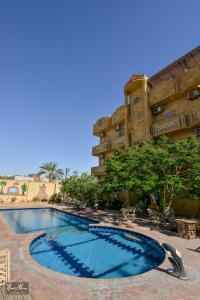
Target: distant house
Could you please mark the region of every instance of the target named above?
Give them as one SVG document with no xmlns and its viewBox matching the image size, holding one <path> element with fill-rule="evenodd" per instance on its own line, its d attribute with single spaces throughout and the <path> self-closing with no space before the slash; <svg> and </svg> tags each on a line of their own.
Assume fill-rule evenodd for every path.
<svg viewBox="0 0 200 300">
<path fill-rule="evenodd" d="M 48 182 L 48 179 L 44 178 L 40 178 L 42 177 L 38 174 L 28 174 L 30 175 L 25 176 L 27 175 L 15 175 L 13 179 L 16 180 L 23 181 L 27 181 L 42 182 L 40 181 L 44 182 Z"/>
</svg>

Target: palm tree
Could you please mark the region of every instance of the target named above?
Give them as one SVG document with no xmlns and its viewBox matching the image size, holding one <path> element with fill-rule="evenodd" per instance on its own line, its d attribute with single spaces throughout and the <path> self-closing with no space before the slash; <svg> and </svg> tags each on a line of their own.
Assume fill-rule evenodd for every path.
<svg viewBox="0 0 200 300">
<path fill-rule="evenodd" d="M 1 181 L 0 183 L 1 189 L 0 194 L 3 194 L 3 188 L 7 183 L 5 181 Z"/>
<path fill-rule="evenodd" d="M 64 173 L 63 169 L 58 168 L 58 164 L 55 162 L 48 162 L 50 163 L 46 163 L 41 166 L 40 165 L 40 170 L 39 175 L 43 175 L 48 178 L 50 182 L 62 180 Z"/>
</svg>

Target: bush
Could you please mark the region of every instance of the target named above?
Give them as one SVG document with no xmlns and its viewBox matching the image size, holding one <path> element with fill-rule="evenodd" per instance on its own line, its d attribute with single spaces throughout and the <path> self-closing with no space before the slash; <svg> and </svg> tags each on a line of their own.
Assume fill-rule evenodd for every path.
<svg viewBox="0 0 200 300">
<path fill-rule="evenodd" d="M 11 200 L 11 202 L 14 202 L 18 199 L 16 197 L 12 197 Z"/>
<path fill-rule="evenodd" d="M 109 200 L 107 202 L 107 209 L 114 210 L 119 210 L 121 209 L 123 205 L 123 201 L 118 197 L 120 196 L 115 195 L 113 196 L 111 196 Z"/>
<path fill-rule="evenodd" d="M 71 198 L 75 198 L 80 201 L 85 202 L 87 203 L 89 207 L 94 208 L 96 203 L 98 203 L 98 201 L 100 194 L 101 187 L 98 179 L 86 173 L 82 173 L 80 176 L 77 172 L 74 172 L 72 176 L 68 177 L 65 181 L 63 181 L 61 188 L 62 193 L 66 194 L 67 195 Z"/>
<path fill-rule="evenodd" d="M 32 202 L 46 202 L 49 200 L 47 198 L 43 198 L 38 196 L 34 196 L 32 199 Z"/>
<path fill-rule="evenodd" d="M 62 197 L 61 193 L 55 193 L 51 195 L 48 201 L 48 203 L 61 203 L 62 199 Z"/>
<path fill-rule="evenodd" d="M 39 200 L 42 202 L 48 202 L 48 199 L 47 198 L 43 198 Z"/>
<path fill-rule="evenodd" d="M 98 202 L 98 208 L 102 210 L 106 209 L 107 208 L 107 204 L 108 200 L 104 198 L 100 198 L 102 199 L 98 200 L 97 204 Z"/>
<path fill-rule="evenodd" d="M 120 210 L 122 208 L 123 204 L 123 200 L 117 195 L 113 195 L 106 197 L 107 196 L 102 197 L 99 201 L 98 199 L 98 207 L 103 210 L 105 209 L 116 210 Z"/>
<path fill-rule="evenodd" d="M 41 201 L 40 197 L 36 196 L 35 195 L 32 199 L 32 202 L 40 202 Z"/>
</svg>

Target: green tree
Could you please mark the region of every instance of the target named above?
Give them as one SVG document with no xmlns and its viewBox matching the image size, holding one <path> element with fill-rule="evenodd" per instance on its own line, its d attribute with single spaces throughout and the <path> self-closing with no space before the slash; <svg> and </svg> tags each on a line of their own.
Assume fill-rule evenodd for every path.
<svg viewBox="0 0 200 300">
<path fill-rule="evenodd" d="M 200 169 L 200 145 L 196 139 L 191 137 L 185 140 L 170 143 L 166 137 L 162 137 L 155 141 L 144 141 L 134 147 L 126 149 L 118 154 L 118 155 L 105 161 L 107 175 L 104 184 L 104 190 L 109 193 L 125 190 L 134 191 L 138 200 L 145 200 L 147 195 L 151 195 L 152 199 L 155 194 L 157 194 L 159 199 L 158 208 L 162 216 L 170 208 L 172 203 L 176 197 L 180 196 L 184 197 L 188 195 L 191 197 L 199 198 L 200 175 L 197 176 Z"/>
<path fill-rule="evenodd" d="M 186 179 L 187 185 L 188 198 L 192 198 L 196 200 L 200 200 L 200 158 L 198 154 L 196 157 L 193 157 L 192 167 L 187 170 L 186 176 L 187 180 Z M 200 213 L 200 204 L 196 215 L 198 217 Z M 199 150 L 197 145 L 196 150 L 200 152 L 200 148 Z M 200 201 L 198 202 L 200 203 Z"/>
<path fill-rule="evenodd" d="M 61 192 L 66 194 L 70 197 L 72 198 L 76 198 L 77 200 L 87 202 L 90 207 L 94 207 L 95 203 L 97 203 L 100 193 L 100 187 L 99 180 L 93 176 L 92 176 L 87 173 L 83 173 L 79 175 L 78 172 L 75 171 L 72 175 L 67 177 L 62 183 L 61 188 Z"/>
<path fill-rule="evenodd" d="M 63 179 L 64 174 L 63 169 L 58 168 L 58 164 L 55 162 L 48 162 L 50 163 L 46 163 L 41 166 L 40 165 L 40 169 L 39 174 L 44 176 L 49 179 L 50 182 L 59 181 Z"/>
<path fill-rule="evenodd" d="M 1 181 L 0 183 L 1 189 L 0 194 L 4 194 L 3 191 L 3 187 L 6 186 L 7 183 L 5 181 Z"/>
<path fill-rule="evenodd" d="M 23 196 L 27 190 L 27 186 L 24 182 L 24 185 L 23 183 L 21 187 L 22 191 Z"/>
</svg>

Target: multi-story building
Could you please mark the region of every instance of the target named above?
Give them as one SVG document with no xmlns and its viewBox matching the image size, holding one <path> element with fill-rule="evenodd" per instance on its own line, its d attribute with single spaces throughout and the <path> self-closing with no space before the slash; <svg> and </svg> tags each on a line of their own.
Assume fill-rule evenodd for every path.
<svg viewBox="0 0 200 300">
<path fill-rule="evenodd" d="M 99 157 L 99 165 L 92 168 L 92 174 L 100 177 L 105 175 L 104 162 L 106 158 L 113 156 L 116 148 L 122 148 L 129 147 L 144 139 L 153 139 L 165 134 L 172 140 L 181 139 L 193 134 L 200 138 L 200 45 L 188 53 L 149 78 L 144 75 L 132 75 L 131 79 L 124 85 L 124 105 L 118 107 L 114 113 L 110 116 L 105 116 L 99 119 L 93 126 L 93 134 L 99 138 L 99 144 L 92 148 L 92 155 Z"/>
</svg>

